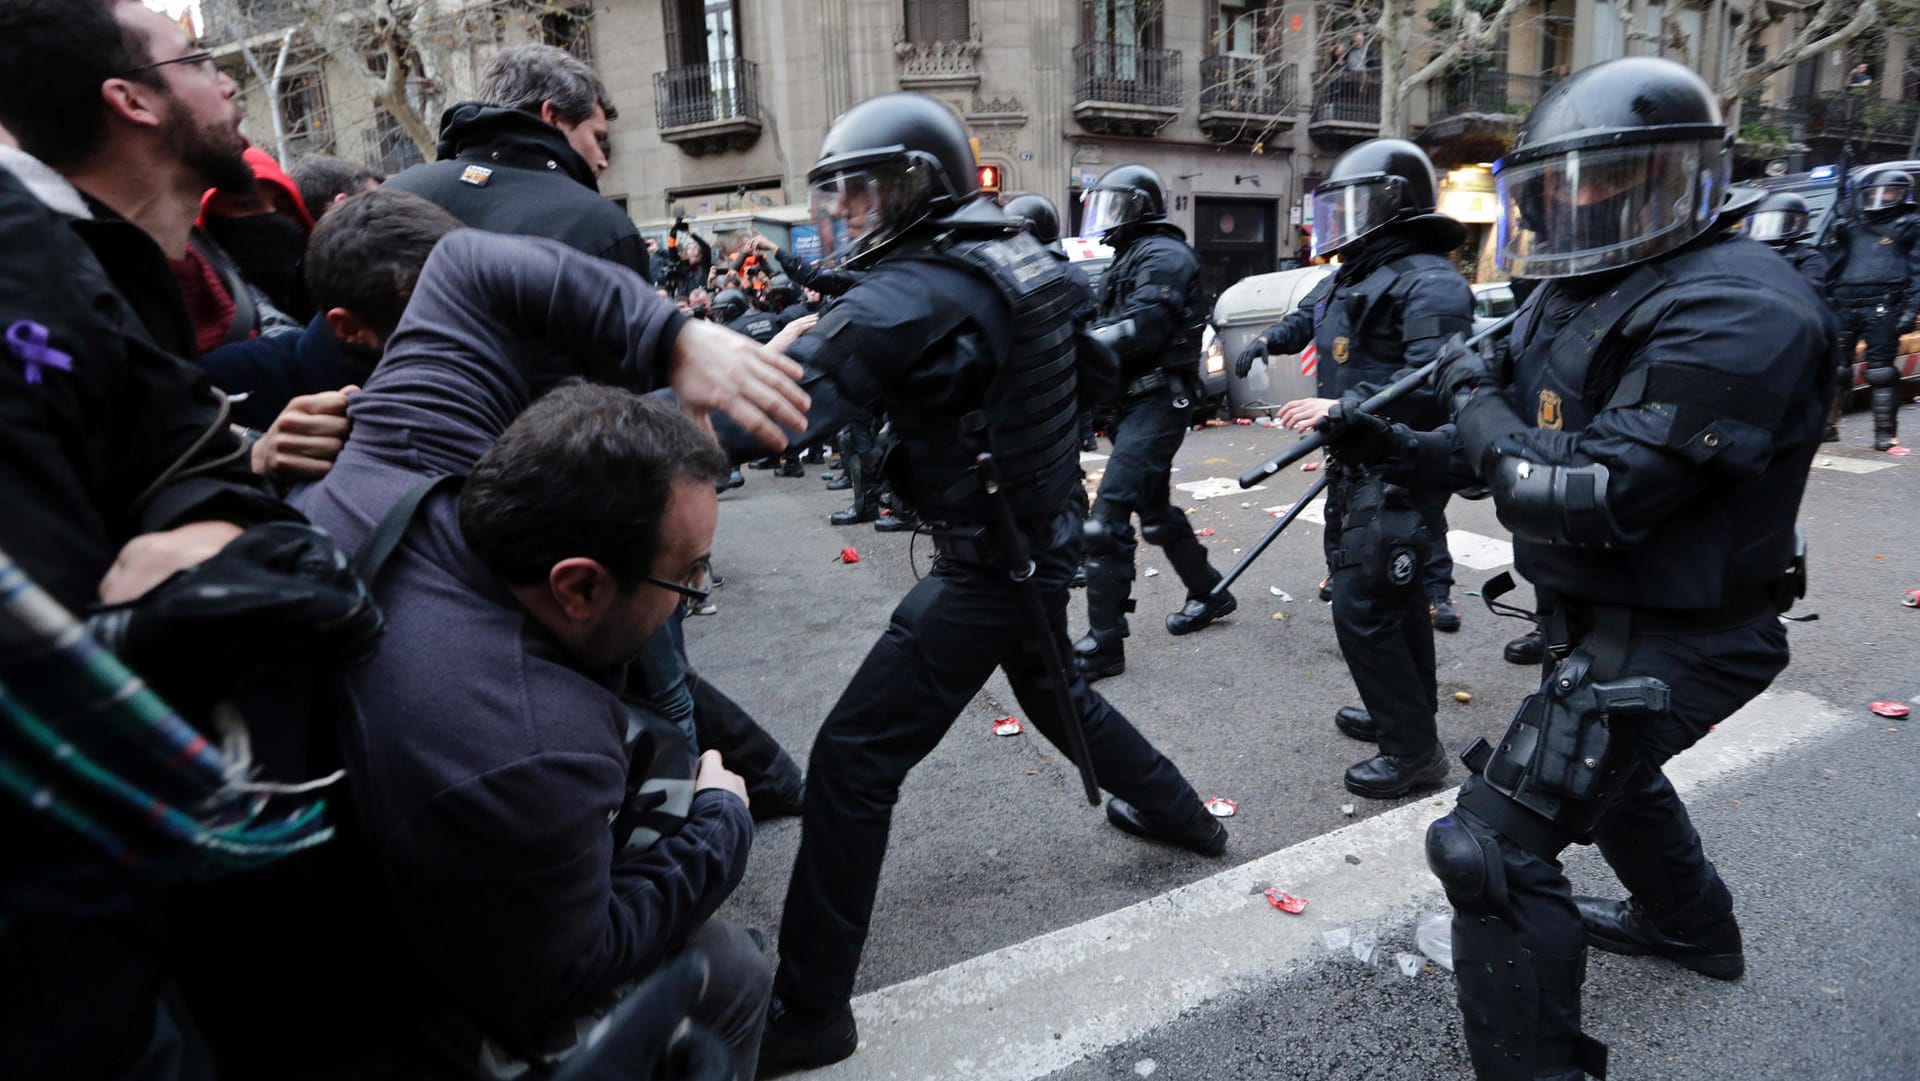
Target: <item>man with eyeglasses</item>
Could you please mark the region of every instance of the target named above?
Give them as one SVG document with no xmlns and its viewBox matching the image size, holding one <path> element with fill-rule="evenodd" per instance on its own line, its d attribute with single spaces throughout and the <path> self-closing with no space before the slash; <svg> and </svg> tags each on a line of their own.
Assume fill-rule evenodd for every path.
<svg viewBox="0 0 1920 1081">
<path fill-rule="evenodd" d="M 248 145 L 239 128 L 242 116 L 235 82 L 217 68 L 211 56 L 171 19 L 132 0 L 5 0 L 0 49 L 0 120 L 18 136 L 22 148 L 62 174 L 85 198 L 88 214 L 72 220 L 156 344 L 179 357 L 196 354 L 194 328 L 168 260 L 187 257 L 190 233 L 208 189 L 251 193 L 255 177 L 242 156 Z M 75 6 L 105 7 L 121 30 L 116 49 L 77 58 L 68 43 Z"/>
</svg>

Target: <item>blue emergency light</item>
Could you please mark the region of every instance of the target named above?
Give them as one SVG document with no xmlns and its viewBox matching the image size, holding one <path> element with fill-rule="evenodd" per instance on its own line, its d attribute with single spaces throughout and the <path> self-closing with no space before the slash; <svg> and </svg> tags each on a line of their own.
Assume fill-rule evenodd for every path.
<svg viewBox="0 0 1920 1081">
<path fill-rule="evenodd" d="M 1817 167 L 1810 171 L 1809 178 L 1816 180 L 1822 180 L 1832 178 L 1836 173 L 1836 167 L 1829 165 L 1824 165 Z"/>
</svg>

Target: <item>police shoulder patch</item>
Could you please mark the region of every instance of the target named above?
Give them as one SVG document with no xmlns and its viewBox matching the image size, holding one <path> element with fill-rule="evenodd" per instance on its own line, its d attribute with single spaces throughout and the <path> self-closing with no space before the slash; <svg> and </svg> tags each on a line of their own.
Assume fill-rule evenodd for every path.
<svg viewBox="0 0 1920 1081">
<path fill-rule="evenodd" d="M 1564 422 L 1562 399 L 1557 392 L 1543 388 L 1539 393 L 1539 404 L 1537 416 L 1537 428 L 1549 430 L 1561 430 Z"/>
<path fill-rule="evenodd" d="M 493 170 L 485 166 L 469 164 L 465 167 L 459 178 L 461 182 L 478 187 L 485 187 L 491 178 Z"/>
</svg>

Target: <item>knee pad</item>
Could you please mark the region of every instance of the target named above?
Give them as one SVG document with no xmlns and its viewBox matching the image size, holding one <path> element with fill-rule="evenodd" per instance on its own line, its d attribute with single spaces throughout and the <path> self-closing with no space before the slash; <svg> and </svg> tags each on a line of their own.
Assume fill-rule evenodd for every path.
<svg viewBox="0 0 1920 1081">
<path fill-rule="evenodd" d="M 1096 501 L 1092 512 L 1083 523 L 1083 538 L 1088 558 L 1111 558 L 1119 555 L 1125 546 L 1133 540 L 1133 531 L 1125 516 L 1108 517 L 1102 510 L 1112 513 L 1113 509 Z"/>
<path fill-rule="evenodd" d="M 1869 386 L 1876 388 L 1889 388 L 1895 386 L 1898 381 L 1898 373 L 1892 365 L 1871 365 L 1866 369 L 1865 378 Z"/>
<path fill-rule="evenodd" d="M 1176 510 L 1167 515 L 1143 522 L 1140 532 L 1142 539 L 1159 547 L 1165 547 L 1186 537 L 1192 536 L 1191 526 L 1187 523 L 1184 515 Z"/>
<path fill-rule="evenodd" d="M 1500 915 L 1506 911 L 1508 902 L 1504 868 L 1492 829 L 1472 824 L 1457 810 L 1430 824 L 1426 837 L 1426 856 L 1429 867 L 1439 881 L 1456 911 L 1478 915 Z"/>
</svg>

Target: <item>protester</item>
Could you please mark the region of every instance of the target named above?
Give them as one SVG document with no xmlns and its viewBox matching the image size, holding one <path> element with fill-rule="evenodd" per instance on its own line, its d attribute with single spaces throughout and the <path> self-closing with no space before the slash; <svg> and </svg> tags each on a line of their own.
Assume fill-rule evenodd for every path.
<svg viewBox="0 0 1920 1081">
<path fill-rule="evenodd" d="M 309 216 L 316 222 L 332 209 L 352 195 L 378 188 L 383 182 L 381 176 L 366 166 L 325 155 L 309 155 L 296 163 L 291 171 L 291 176 Z"/>
</svg>

